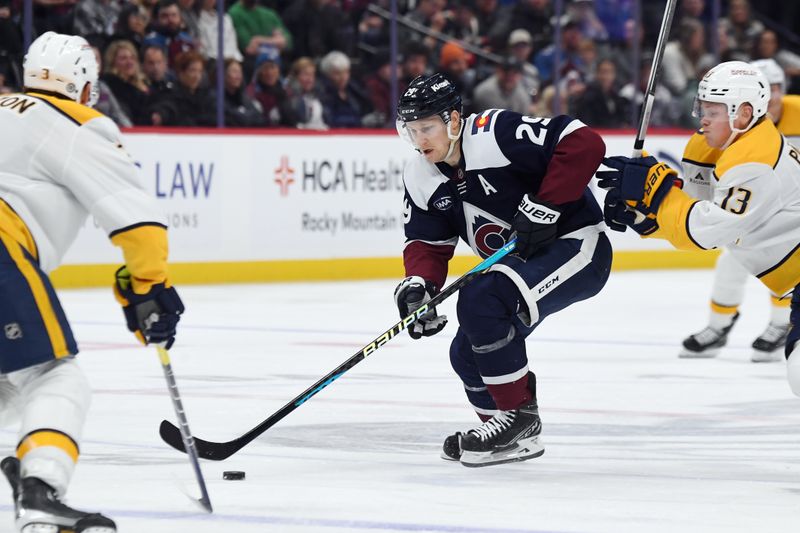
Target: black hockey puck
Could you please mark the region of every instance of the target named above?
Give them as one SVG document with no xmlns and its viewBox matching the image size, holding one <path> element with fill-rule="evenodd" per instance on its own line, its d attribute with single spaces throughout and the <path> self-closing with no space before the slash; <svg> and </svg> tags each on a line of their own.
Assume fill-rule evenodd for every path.
<svg viewBox="0 0 800 533">
<path fill-rule="evenodd" d="M 223 480 L 245 480 L 245 471 L 223 471 Z"/>
</svg>

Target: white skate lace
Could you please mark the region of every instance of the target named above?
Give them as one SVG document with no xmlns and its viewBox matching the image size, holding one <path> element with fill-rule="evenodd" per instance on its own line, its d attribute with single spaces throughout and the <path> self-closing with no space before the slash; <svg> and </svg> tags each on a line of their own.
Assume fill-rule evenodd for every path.
<svg viewBox="0 0 800 533">
<path fill-rule="evenodd" d="M 712 343 L 717 341 L 722 335 L 720 331 L 710 327 L 706 327 L 705 329 L 693 335 L 695 339 L 699 344 L 704 345 Z"/>
<path fill-rule="evenodd" d="M 785 335 L 789 329 L 789 325 L 780 325 L 778 326 L 770 324 L 767 328 L 758 338 L 769 343 L 775 343 Z"/>
<path fill-rule="evenodd" d="M 516 411 L 500 411 L 498 414 L 480 426 L 469 431 L 477 436 L 483 441 L 485 441 L 511 426 L 516 417 Z"/>
</svg>

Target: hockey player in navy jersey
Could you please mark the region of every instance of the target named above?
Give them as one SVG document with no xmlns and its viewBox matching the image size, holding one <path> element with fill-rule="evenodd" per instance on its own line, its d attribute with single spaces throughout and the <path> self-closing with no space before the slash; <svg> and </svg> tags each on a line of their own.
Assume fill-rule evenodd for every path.
<svg viewBox="0 0 800 533">
<path fill-rule="evenodd" d="M 459 325 L 449 351 L 452 366 L 462 381 L 469 401 L 484 423 L 478 427 L 446 437 L 442 457 L 472 467 L 526 460 L 543 454 L 535 375 L 529 369 L 525 339 L 545 317 L 600 292 L 610 273 L 612 250 L 604 231 L 603 214 L 587 185 L 603 159 L 605 148 L 600 136 L 572 117 L 534 118 L 495 108 L 463 118 L 460 96 L 452 83 L 440 74 L 415 78 L 399 100 L 397 125 L 400 136 L 409 142 L 418 153 L 404 168 L 405 278 L 395 290 L 395 301 L 403 318 L 428 301 L 442 287 L 459 237 L 484 259 L 517 235 L 516 251 L 460 290 L 457 310 Z M 433 310 L 410 327 L 409 332 L 413 339 L 434 335 L 444 329 L 447 319 Z"/>
</svg>

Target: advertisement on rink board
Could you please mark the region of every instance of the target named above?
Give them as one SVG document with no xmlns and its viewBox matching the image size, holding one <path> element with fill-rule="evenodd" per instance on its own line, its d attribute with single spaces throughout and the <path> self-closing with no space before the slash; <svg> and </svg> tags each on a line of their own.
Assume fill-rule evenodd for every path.
<svg viewBox="0 0 800 533">
<path fill-rule="evenodd" d="M 402 172 L 405 161 L 414 154 L 396 135 L 385 132 L 358 134 L 192 134 L 183 133 L 126 133 L 124 145 L 140 168 L 143 185 L 158 200 L 170 229 L 170 259 L 175 262 L 217 262 L 398 257 L 403 249 L 403 195 Z M 109 246 L 107 236 L 89 219 L 63 264 L 119 264 L 119 251 Z M 689 133 L 678 135 L 649 135 L 645 144 L 651 154 L 677 168 Z M 616 250 L 670 249 L 663 241 L 642 240 L 631 231 L 624 233 L 610 232 Z M 604 134 L 608 155 L 630 155 L 633 134 Z M 471 250 L 462 243 L 456 254 L 471 255 Z"/>
</svg>

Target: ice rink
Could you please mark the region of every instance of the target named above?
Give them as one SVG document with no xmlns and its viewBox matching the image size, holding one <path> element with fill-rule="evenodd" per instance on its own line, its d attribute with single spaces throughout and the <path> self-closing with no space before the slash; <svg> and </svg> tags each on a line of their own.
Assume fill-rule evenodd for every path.
<svg viewBox="0 0 800 533">
<path fill-rule="evenodd" d="M 390 532 L 539 533 L 660 532 L 797 532 L 800 528 L 800 399 L 792 396 L 784 377 L 784 363 L 750 364 L 749 344 L 768 322 L 768 293 L 751 279 L 740 320 L 725 351 L 714 360 L 678 360 L 680 339 L 705 326 L 712 271 L 615 272 L 601 295 L 547 319 L 528 340 L 530 363 L 538 377 L 545 455 L 527 462 L 471 470 L 438 458 L 444 436 L 476 425 L 459 380 L 449 367 L 448 346 L 455 332 L 455 296 L 439 308 L 453 320 L 440 335 L 420 341 L 397 337 L 227 461 L 202 463 L 216 513 L 204 515 L 180 490 L 196 491 L 186 456 L 166 446 L 157 435 L 161 419 L 175 419 L 154 348 L 141 348 L 123 326 L 122 314 L 108 289 L 60 292 L 82 351 L 80 358 L 95 393 L 68 504 L 104 512 L 117 521 L 121 533 Z M 178 287 L 187 307 L 171 357 L 193 433 L 207 440 L 228 441 L 252 428 L 397 321 L 392 295 L 395 280 L 365 282 Z M 12 532 L 12 507 L 9 487 L 0 488 L 0 532 Z M 16 445 L 16 429 L 1 430 L 6 454 Z M 223 481 L 223 470 L 246 470 L 246 481 Z"/>
</svg>

